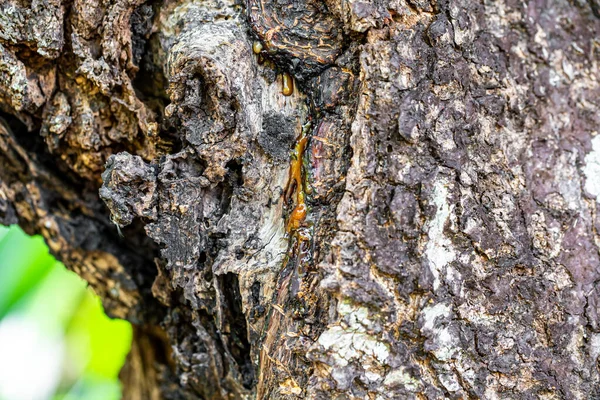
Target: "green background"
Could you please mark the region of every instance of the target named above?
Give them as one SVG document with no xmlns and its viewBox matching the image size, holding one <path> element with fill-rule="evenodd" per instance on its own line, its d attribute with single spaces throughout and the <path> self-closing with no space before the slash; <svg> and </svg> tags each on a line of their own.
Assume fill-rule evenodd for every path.
<svg viewBox="0 0 600 400">
<path fill-rule="evenodd" d="M 131 345 L 132 328 L 128 322 L 120 320 L 112 320 L 105 315 L 100 301 L 80 278 L 52 257 L 41 237 L 29 237 L 19 228 L 15 226 L 9 228 L 0 226 L 0 400 L 26 400 L 49 399 L 62 400 L 91 399 L 106 400 L 119 399 L 121 391 L 118 374 Z"/>
</svg>

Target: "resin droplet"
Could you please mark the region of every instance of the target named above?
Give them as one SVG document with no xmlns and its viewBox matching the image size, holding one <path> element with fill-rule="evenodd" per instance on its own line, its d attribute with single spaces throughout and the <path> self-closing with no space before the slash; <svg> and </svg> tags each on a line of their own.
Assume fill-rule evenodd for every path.
<svg viewBox="0 0 600 400">
<path fill-rule="evenodd" d="M 290 233 L 295 231 L 300 228 L 306 217 L 307 213 L 307 206 L 305 200 L 302 169 L 303 161 L 303 157 L 308 141 L 307 132 L 310 126 L 307 124 L 303 129 L 291 154 L 291 162 L 289 172 L 289 179 L 285 191 L 284 198 L 286 202 L 290 200 L 295 190 L 296 198 L 296 205 L 289 218 L 287 226 L 287 232 Z"/>
<path fill-rule="evenodd" d="M 307 208 L 305 203 L 299 203 L 294 209 L 291 214 L 289 218 L 287 230 L 289 232 L 297 230 L 301 225 L 304 220 L 305 220 L 307 212 Z"/>
<path fill-rule="evenodd" d="M 254 41 L 252 47 L 252 49 L 255 54 L 259 54 L 263 49 L 262 43 L 258 41 Z"/>
<path fill-rule="evenodd" d="M 286 96 L 288 96 L 292 95 L 294 87 L 293 79 L 289 73 L 285 72 L 282 76 L 282 94 Z"/>
</svg>

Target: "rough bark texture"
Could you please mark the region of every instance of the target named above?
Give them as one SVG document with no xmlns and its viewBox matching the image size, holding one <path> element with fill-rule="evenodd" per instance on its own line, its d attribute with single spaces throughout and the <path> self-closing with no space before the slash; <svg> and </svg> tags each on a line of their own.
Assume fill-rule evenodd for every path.
<svg viewBox="0 0 600 400">
<path fill-rule="evenodd" d="M 600 146 L 599 19 L 600 2 L 577 0 L 281 0 L 275 1 L 3 0 L 0 11 L 0 223 L 19 223 L 27 232 L 43 234 L 53 254 L 90 283 L 112 316 L 130 319 L 136 326 L 134 346 L 122 375 L 127 399 L 332 399 L 500 399 L 588 399 L 600 397 L 600 294 L 596 286 L 600 279 Z M 284 97 L 282 86 L 293 81 L 293 94 Z"/>
</svg>

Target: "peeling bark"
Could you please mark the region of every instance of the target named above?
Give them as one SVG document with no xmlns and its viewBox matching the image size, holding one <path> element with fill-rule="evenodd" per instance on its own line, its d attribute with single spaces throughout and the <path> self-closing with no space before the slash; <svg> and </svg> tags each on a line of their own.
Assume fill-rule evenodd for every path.
<svg viewBox="0 0 600 400">
<path fill-rule="evenodd" d="M 600 279 L 600 167 L 598 62 L 600 58 L 598 6 L 595 1 L 356 0 L 204 1 L 184 0 L 38 1 L 7 0 L 0 7 L 0 223 L 19 223 L 29 234 L 42 234 L 54 255 L 89 282 L 113 317 L 127 318 L 136 325 L 133 348 L 122 374 L 127 399 L 289 399 L 508 398 L 587 399 L 599 396 L 600 327 L 596 284 Z"/>
</svg>

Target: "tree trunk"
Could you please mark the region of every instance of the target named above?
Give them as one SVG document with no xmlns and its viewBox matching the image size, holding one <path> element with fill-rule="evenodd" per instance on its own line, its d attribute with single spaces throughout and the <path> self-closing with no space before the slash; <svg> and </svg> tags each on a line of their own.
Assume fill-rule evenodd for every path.
<svg viewBox="0 0 600 400">
<path fill-rule="evenodd" d="M 599 399 L 600 297 L 596 284 L 600 279 L 600 142 L 599 21 L 597 0 L 500 0 L 246 0 L 149 0 L 4 0 L 0 6 L 0 223 L 18 223 L 30 234 L 43 234 L 53 254 L 90 283 L 110 315 L 135 323 L 135 342 L 122 375 L 125 399 L 500 399 Z"/>
</svg>

